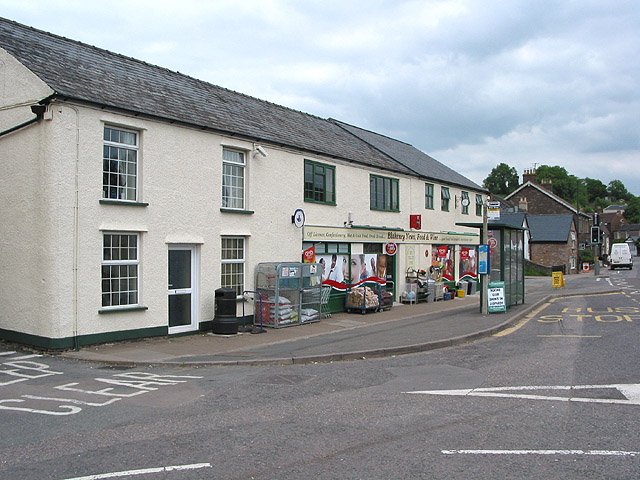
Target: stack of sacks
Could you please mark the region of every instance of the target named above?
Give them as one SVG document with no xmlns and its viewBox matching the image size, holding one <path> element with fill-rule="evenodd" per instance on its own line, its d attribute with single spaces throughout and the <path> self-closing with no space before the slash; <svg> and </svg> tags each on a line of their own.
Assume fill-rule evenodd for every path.
<svg viewBox="0 0 640 480">
<path fill-rule="evenodd" d="M 289 323 L 294 323 L 298 321 L 297 314 L 292 317 L 293 313 L 290 300 L 281 296 L 276 299 L 275 297 L 268 297 L 268 303 L 270 304 L 269 317 L 275 320 L 277 315 L 278 323 L 284 324 Z"/>
<path fill-rule="evenodd" d="M 317 320 L 319 317 L 319 312 L 316 310 L 311 308 L 307 308 L 305 309 L 301 309 L 300 312 L 301 323 Z"/>
</svg>

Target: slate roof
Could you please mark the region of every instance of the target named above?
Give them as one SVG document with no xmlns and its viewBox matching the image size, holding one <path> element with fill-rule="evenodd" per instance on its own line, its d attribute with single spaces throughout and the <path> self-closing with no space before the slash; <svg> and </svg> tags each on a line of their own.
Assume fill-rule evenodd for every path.
<svg viewBox="0 0 640 480">
<path fill-rule="evenodd" d="M 484 192 L 483 188 L 409 144 L 334 120 L 328 120 L 268 102 L 198 80 L 182 74 L 128 57 L 29 27 L 0 17 L 0 45 L 46 83 L 57 96 L 148 115 L 270 143 L 355 162 L 402 174 L 415 175 L 443 183 Z"/>
<path fill-rule="evenodd" d="M 513 213 L 507 213 L 501 212 L 500 216 L 500 220 L 493 222 L 489 220 L 488 224 L 491 225 L 491 223 L 498 223 L 510 225 L 518 227 L 526 227 L 525 219 L 527 218 L 527 214 L 523 212 Z"/>
<path fill-rule="evenodd" d="M 372 166 L 402 174 L 414 175 L 412 170 L 364 142 L 334 123 L 327 120 L 245 95 L 163 68 L 0 18 L 0 45 L 53 89 L 57 97 L 68 98 L 166 119 L 283 146 L 290 147 Z"/>
<path fill-rule="evenodd" d="M 624 212 L 625 209 L 626 211 L 627 205 L 610 205 L 606 207 L 605 207 L 603 211 L 604 212 L 616 211 L 620 211 Z"/>
<path fill-rule="evenodd" d="M 629 224 L 625 225 L 622 225 L 617 228 L 617 231 L 640 231 L 640 224 Z"/>
<path fill-rule="evenodd" d="M 487 192 L 484 188 L 478 185 L 457 172 L 407 143 L 373 132 L 332 119 L 329 119 L 346 130 L 402 164 L 409 168 L 418 175 L 424 178 L 478 191 Z"/>
<path fill-rule="evenodd" d="M 527 219 L 531 237 L 531 242 L 559 242 L 566 243 L 569 239 L 573 218 L 573 214 L 541 215 L 535 215 L 527 214 Z"/>
</svg>

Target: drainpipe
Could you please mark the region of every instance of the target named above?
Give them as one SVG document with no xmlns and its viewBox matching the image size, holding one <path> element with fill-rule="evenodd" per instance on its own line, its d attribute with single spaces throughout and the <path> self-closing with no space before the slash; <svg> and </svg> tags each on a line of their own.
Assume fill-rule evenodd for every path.
<svg viewBox="0 0 640 480">
<path fill-rule="evenodd" d="M 46 110 L 46 105 L 37 104 L 31 106 L 31 111 L 37 116 L 31 119 L 16 126 L 10 128 L 4 131 L 0 132 L 0 137 L 6 135 L 35 123 L 43 119 L 44 114 Z"/>
<path fill-rule="evenodd" d="M 74 347 L 75 351 L 79 351 L 78 322 L 78 276 L 79 254 L 79 163 L 80 159 L 79 150 L 80 136 L 79 109 L 72 105 L 67 105 L 67 107 L 73 110 L 76 116 L 75 143 L 75 160 L 74 183 L 74 196 L 73 207 L 74 211 L 73 234 L 73 331 Z"/>
</svg>

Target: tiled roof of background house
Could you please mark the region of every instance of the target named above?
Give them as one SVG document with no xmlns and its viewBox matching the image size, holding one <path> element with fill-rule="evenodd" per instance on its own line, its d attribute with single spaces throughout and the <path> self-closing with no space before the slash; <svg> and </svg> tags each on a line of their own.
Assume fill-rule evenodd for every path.
<svg viewBox="0 0 640 480">
<path fill-rule="evenodd" d="M 528 214 L 527 219 L 529 226 L 531 237 L 531 242 L 568 242 L 573 220 L 573 215 L 569 214 L 545 215 L 534 215 Z"/>
<path fill-rule="evenodd" d="M 398 173 L 412 175 L 412 170 L 352 135 L 334 123 L 327 120 L 245 95 L 163 68 L 0 18 L 0 45 L 53 89 L 58 96 L 138 113 L 241 136 L 251 139 L 294 148 L 381 168 Z"/>
</svg>

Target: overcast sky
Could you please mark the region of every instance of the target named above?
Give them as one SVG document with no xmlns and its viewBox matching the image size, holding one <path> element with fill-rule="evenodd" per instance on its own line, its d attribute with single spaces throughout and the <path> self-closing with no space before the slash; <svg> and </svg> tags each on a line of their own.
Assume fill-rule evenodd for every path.
<svg viewBox="0 0 640 480">
<path fill-rule="evenodd" d="M 523 170 L 542 164 L 563 166 L 570 174 L 604 181 L 621 180 L 632 194 L 640 196 L 640 0 L 532 1 L 462 0 L 458 1 L 346 0 L 132 0 L 124 1 L 0 0 L 0 15 L 28 25 L 165 67 L 230 89 L 322 117 L 330 117 L 410 143 L 479 184 L 499 162 L 515 167 L 521 179 Z"/>
</svg>

